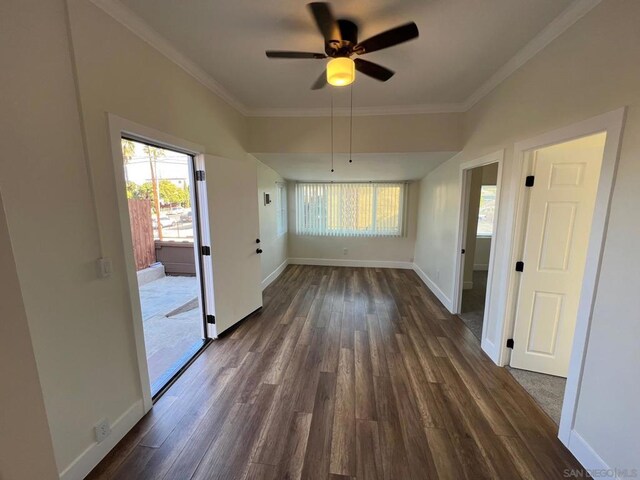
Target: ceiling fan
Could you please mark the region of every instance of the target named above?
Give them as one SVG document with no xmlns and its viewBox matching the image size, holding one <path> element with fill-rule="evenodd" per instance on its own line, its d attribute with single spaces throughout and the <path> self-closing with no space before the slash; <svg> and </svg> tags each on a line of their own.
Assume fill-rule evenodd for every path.
<svg viewBox="0 0 640 480">
<path fill-rule="evenodd" d="M 304 59 L 322 59 L 331 58 L 325 70 L 311 87 L 314 90 L 322 88 L 328 83 L 335 86 L 343 86 L 351 84 L 354 80 L 356 70 L 377 80 L 385 82 L 391 78 L 395 72 L 375 63 L 360 58 L 350 59 L 354 54 L 358 56 L 390 47 L 419 37 L 419 32 L 415 23 L 411 22 L 386 31 L 358 43 L 358 25 L 348 19 L 334 19 L 329 3 L 321 2 L 315 2 L 307 4 L 324 39 L 325 44 L 324 53 L 266 50 L 267 58 Z"/>
</svg>

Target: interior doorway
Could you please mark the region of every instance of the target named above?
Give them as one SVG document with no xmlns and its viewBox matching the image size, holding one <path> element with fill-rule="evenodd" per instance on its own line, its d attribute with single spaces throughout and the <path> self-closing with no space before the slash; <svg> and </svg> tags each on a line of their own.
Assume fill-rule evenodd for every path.
<svg viewBox="0 0 640 480">
<path fill-rule="evenodd" d="M 152 397 L 156 397 L 163 392 L 209 342 L 206 310 L 204 302 L 206 287 L 202 273 L 199 198 L 202 194 L 197 188 L 195 160 L 192 155 L 133 137 L 122 136 L 121 142 L 124 176 L 139 302 L 142 321 L 147 365 Z"/>
<path fill-rule="evenodd" d="M 464 170 L 466 191 L 464 196 L 466 204 L 464 210 L 464 245 L 461 252 L 462 256 L 462 287 L 459 312 L 459 316 L 480 342 L 482 338 L 482 333 L 486 303 L 489 267 L 495 226 L 497 225 L 496 212 L 498 173 L 499 163 L 495 162 Z"/>
<path fill-rule="evenodd" d="M 511 345 L 512 351 L 509 364 L 513 375 L 556 422 L 560 421 L 566 378 L 568 374 L 593 218 L 607 134 L 602 132 L 532 150 L 526 154 L 524 167 L 526 174 L 523 202 L 520 241 L 516 248 L 518 253 L 514 321 Z"/>
</svg>

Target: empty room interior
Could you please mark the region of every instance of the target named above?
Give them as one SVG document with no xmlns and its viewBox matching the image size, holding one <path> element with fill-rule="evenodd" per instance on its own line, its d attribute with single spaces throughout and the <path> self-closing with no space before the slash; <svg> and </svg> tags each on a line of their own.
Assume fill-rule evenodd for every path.
<svg viewBox="0 0 640 480">
<path fill-rule="evenodd" d="M 636 0 L 350 0 L 345 2 L 112 0 L 2 0 L 0 5 L 1 97 L 0 226 L 0 480 L 160 479 L 321 480 L 638 478 L 640 474 L 640 251 L 640 2 Z"/>
</svg>

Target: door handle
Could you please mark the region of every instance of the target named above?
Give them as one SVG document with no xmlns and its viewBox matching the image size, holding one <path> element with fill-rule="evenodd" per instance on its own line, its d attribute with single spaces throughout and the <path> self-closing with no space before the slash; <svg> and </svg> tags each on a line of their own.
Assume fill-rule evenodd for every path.
<svg viewBox="0 0 640 480">
<path fill-rule="evenodd" d="M 262 249 L 258 248 L 257 247 L 256 252 L 257 254 L 261 254 L 263 251 Z"/>
</svg>

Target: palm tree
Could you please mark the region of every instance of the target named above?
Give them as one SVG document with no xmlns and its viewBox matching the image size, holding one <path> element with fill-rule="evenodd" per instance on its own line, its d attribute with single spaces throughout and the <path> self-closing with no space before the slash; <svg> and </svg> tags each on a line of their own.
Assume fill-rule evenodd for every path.
<svg viewBox="0 0 640 480">
<path fill-rule="evenodd" d="M 144 145 L 144 151 L 147 155 L 150 163 L 151 173 L 152 192 L 155 210 L 159 240 L 163 240 L 163 234 L 160 216 L 160 205 L 157 179 L 156 172 L 156 165 L 158 157 L 164 157 L 165 153 L 164 149 L 159 148 L 148 145 Z"/>
<path fill-rule="evenodd" d="M 125 178 L 125 181 L 128 182 L 128 173 L 127 166 L 129 162 L 133 157 L 135 153 L 135 143 L 131 140 L 126 139 L 122 138 L 121 141 L 121 145 L 123 158 Z"/>
</svg>

